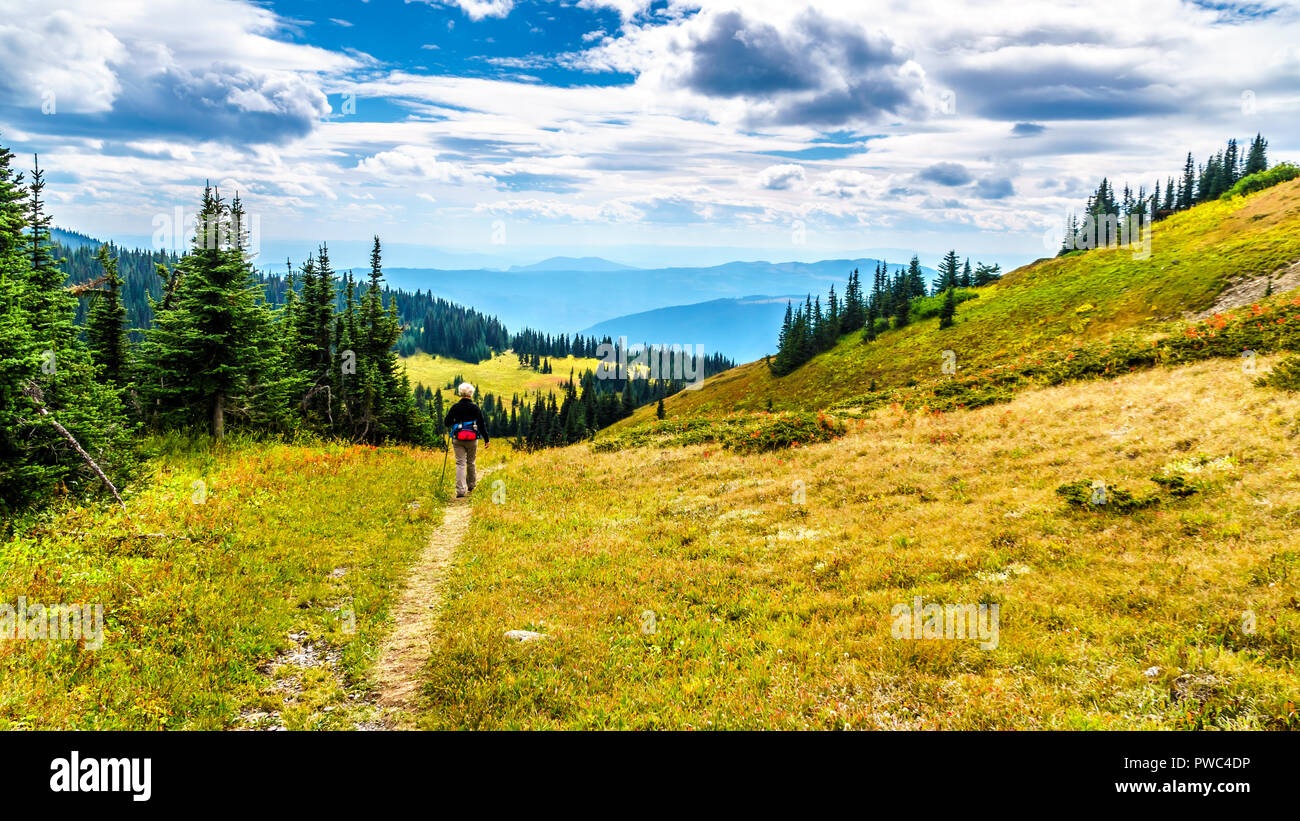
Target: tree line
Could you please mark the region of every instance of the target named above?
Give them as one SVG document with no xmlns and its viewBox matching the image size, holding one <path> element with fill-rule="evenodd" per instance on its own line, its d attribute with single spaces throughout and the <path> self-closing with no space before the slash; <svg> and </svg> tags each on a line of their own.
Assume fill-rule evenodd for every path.
<svg viewBox="0 0 1300 821">
<path fill-rule="evenodd" d="M 1235 138 L 1228 140 L 1224 148 L 1209 156 L 1204 163 L 1197 164 L 1192 153 L 1188 151 L 1180 178 L 1168 177 L 1162 186 L 1158 179 L 1149 191 L 1142 185 L 1135 191 L 1126 182 L 1119 194 L 1105 176 L 1088 199 L 1080 216 L 1072 213 L 1067 217 L 1064 238 L 1059 254 L 1080 250 L 1077 238 L 1086 220 L 1096 232 L 1095 247 L 1112 246 L 1121 243 L 1120 227 L 1114 219 L 1145 218 L 1156 221 L 1204 202 L 1220 198 L 1243 178 L 1268 170 L 1267 140 L 1258 133 L 1244 150 Z"/>
<path fill-rule="evenodd" d="M 498 319 L 419 290 L 413 292 L 382 286 L 381 300 L 395 306 L 402 331 L 396 346 L 403 357 L 413 355 L 417 350 L 474 363 L 488 359 L 509 347 L 511 338 L 505 326 Z M 116 260 L 119 274 L 123 280 L 121 294 L 133 338 L 138 339 L 153 323 L 152 300 L 161 299 L 163 284 L 170 280 L 170 272 L 179 262 L 179 257 L 169 252 L 127 249 L 108 242 L 108 255 Z M 60 231 L 70 241 L 62 243 L 55 241 L 53 251 L 69 282 L 92 294 L 104 285 L 104 269 L 98 258 L 98 242 L 82 235 Z M 261 296 L 271 307 L 283 307 L 288 299 L 288 284 L 294 272 L 293 264 L 286 262 L 287 276 L 256 270 L 253 278 L 262 288 Z M 347 275 L 335 279 L 334 306 L 339 312 L 345 308 Z M 356 283 L 355 299 L 365 300 L 369 284 L 364 280 Z M 84 325 L 88 303 L 79 303 L 77 322 Z M 159 265 L 169 270 L 160 275 Z"/>
<path fill-rule="evenodd" d="M 957 304 L 974 296 L 969 290 L 990 284 L 1001 277 L 1000 265 L 977 262 L 973 269 L 969 257 L 962 263 L 956 251 L 952 250 L 945 255 L 938 268 L 938 276 L 928 285 L 918 257 L 914 255 L 906 266 L 877 262 L 869 291 L 864 289 L 858 269 L 851 271 L 842 299 L 831 286 L 825 309 L 819 297 L 806 296 L 803 306 L 788 304 L 778 336 L 776 354 L 767 360 L 772 373 L 778 377 L 790 373 L 820 353 L 834 347 L 843 335 L 861 331 L 863 342 L 872 342 L 884 331 L 903 327 L 916 320 L 939 314 L 941 327 L 949 327 L 953 321 Z M 929 297 L 930 304 L 921 303 Z"/>
<path fill-rule="evenodd" d="M 596 358 L 599 343 L 594 336 L 588 337 L 576 334 L 571 337 L 565 334 L 553 335 L 529 329 L 525 329 L 514 334 L 511 339 L 510 347 L 523 365 L 530 365 L 535 368 L 539 367 L 542 358 L 564 358 L 570 356 L 577 358 Z"/>
<path fill-rule="evenodd" d="M 564 446 L 587 439 L 597 431 L 630 416 L 637 408 L 656 402 L 663 419 L 663 399 L 686 388 L 690 382 L 704 379 L 736 366 L 734 362 L 721 354 L 691 354 L 664 346 L 643 345 L 633 348 L 606 337 L 593 353 L 604 353 L 601 364 L 578 373 L 571 369 L 558 398 L 555 391 L 537 392 L 531 396 L 515 393 L 508 402 L 487 391 L 477 399 L 488 425 L 488 436 L 514 438 L 518 445 L 528 449 Z M 434 416 L 438 434 L 445 432 L 442 423 L 446 404 L 441 391 L 452 390 L 466 379 L 459 374 L 438 390 L 417 384 L 414 390 L 418 406 Z M 551 372 L 549 360 L 542 360 L 547 373 Z M 654 359 L 653 371 L 647 363 Z"/>
<path fill-rule="evenodd" d="M 417 315 L 415 310 L 408 311 L 410 327 L 403 331 L 398 343 L 399 353 L 404 356 L 413 355 L 417 349 L 435 355 L 449 357 L 472 363 L 477 363 L 491 358 L 509 347 L 509 337 L 506 327 L 496 318 L 430 295 L 424 295 L 424 311 Z M 401 301 L 411 302 L 414 310 L 422 299 L 418 290 L 413 299 L 399 300 L 399 318 L 403 315 Z"/>
</svg>

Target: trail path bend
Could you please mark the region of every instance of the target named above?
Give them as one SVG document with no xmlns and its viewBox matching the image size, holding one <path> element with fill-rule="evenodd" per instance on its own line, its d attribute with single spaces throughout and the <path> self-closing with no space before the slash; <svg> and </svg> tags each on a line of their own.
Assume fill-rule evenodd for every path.
<svg viewBox="0 0 1300 821">
<path fill-rule="evenodd" d="M 377 686 L 378 704 L 383 709 L 386 726 L 395 729 L 409 729 L 414 726 L 413 705 L 419 687 L 421 674 L 430 656 L 441 600 L 441 589 L 458 547 L 467 533 L 472 517 L 471 497 L 451 499 L 444 510 L 442 520 L 409 572 L 401 596 L 393 610 L 394 626 L 382 645 L 374 670 Z M 479 483 L 497 467 L 482 470 L 477 476 Z"/>
</svg>

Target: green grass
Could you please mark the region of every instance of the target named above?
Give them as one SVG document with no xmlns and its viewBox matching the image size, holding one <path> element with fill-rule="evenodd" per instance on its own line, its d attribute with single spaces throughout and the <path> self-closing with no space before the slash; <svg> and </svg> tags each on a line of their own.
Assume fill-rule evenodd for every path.
<svg viewBox="0 0 1300 821">
<path fill-rule="evenodd" d="M 829 441 L 845 433 L 844 423 L 822 413 L 793 412 L 777 414 L 758 413 L 740 414 L 718 418 L 686 418 L 675 420 L 659 420 L 629 429 L 622 429 L 593 443 L 593 449 L 598 452 L 608 452 L 637 447 L 676 447 L 693 444 L 716 443 L 738 452 L 760 452 L 781 450 Z"/>
<path fill-rule="evenodd" d="M 215 449 L 201 442 L 153 443 L 163 452 L 150 463 L 154 475 L 128 495 L 130 522 L 112 505 L 65 502 L 28 524 L 0 547 L 0 603 L 101 603 L 105 622 L 103 648 L 94 651 L 71 641 L 0 641 L 0 729 L 219 729 L 234 726 L 243 710 L 275 714 L 290 728 L 350 728 L 368 716 L 366 676 L 385 628 L 386 614 L 407 566 L 439 519 L 445 489 L 437 486 L 442 454 L 414 449 L 351 445 L 232 442 Z M 290 633 L 335 657 L 335 663 L 306 670 L 287 665 L 258 670 L 293 645 Z M 206 499 L 195 505 L 196 481 L 206 482 Z M 135 538 L 140 533 L 163 533 L 163 537 Z"/>
</svg>

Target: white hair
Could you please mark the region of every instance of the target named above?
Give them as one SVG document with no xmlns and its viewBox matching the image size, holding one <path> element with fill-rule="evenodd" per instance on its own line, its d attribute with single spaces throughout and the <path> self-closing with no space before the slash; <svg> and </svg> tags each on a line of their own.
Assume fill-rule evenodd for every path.
<svg viewBox="0 0 1300 821">
<path fill-rule="evenodd" d="M 475 390 L 474 386 L 467 382 L 462 382 L 457 389 L 457 395 L 465 397 L 472 397 Z"/>
</svg>

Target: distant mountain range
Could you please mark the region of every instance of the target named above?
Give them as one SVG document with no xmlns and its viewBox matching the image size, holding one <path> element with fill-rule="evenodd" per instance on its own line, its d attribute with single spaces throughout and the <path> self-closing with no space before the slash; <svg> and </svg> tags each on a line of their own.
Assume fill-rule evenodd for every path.
<svg viewBox="0 0 1300 821">
<path fill-rule="evenodd" d="M 841 295 L 849 274 L 856 267 L 868 287 L 878 259 L 860 258 L 813 262 L 734 262 L 708 267 L 596 270 L 449 270 L 422 268 L 385 268 L 389 284 L 408 290 L 425 290 L 499 318 L 510 328 L 530 327 L 554 333 L 573 333 L 581 329 L 629 324 L 636 329 L 609 335 L 645 336 L 637 342 L 709 344 L 709 350 L 741 360 L 771 351 L 785 303 L 776 308 L 757 300 L 775 298 L 746 296 L 757 294 L 825 296 L 832 284 Z M 936 275 L 932 268 L 923 268 L 928 281 Z M 905 266 L 899 262 L 889 263 L 891 272 Z M 777 325 L 768 321 L 775 312 Z M 768 342 L 758 341 L 765 333 Z"/>
<path fill-rule="evenodd" d="M 787 305 L 792 300 L 802 302 L 804 294 L 780 296 L 746 296 L 656 309 L 620 317 L 595 324 L 579 332 L 585 336 L 609 337 L 616 340 L 625 336 L 630 344 L 645 342 L 654 344 L 703 346 L 706 351 L 724 353 L 739 363 L 752 361 L 774 351 L 778 331 Z"/>
<path fill-rule="evenodd" d="M 54 227 L 51 231 L 51 239 L 62 246 L 73 249 L 90 246 L 97 249 L 101 241 L 81 233 Z"/>
<path fill-rule="evenodd" d="M 598 257 L 585 257 L 577 258 L 571 257 L 557 256 L 529 265 L 517 265 L 511 266 L 506 270 L 514 272 L 548 271 L 578 271 L 589 272 L 639 270 L 631 266 L 625 265 Z"/>
<path fill-rule="evenodd" d="M 617 337 L 626 336 L 630 342 L 703 345 L 708 353 L 722 353 L 740 362 L 751 361 L 773 351 L 786 302 L 810 294 L 824 297 L 833 283 L 841 296 L 850 270 L 859 269 L 868 288 L 878 260 L 870 257 L 803 262 L 736 261 L 714 266 L 641 269 L 602 258 L 558 256 L 504 270 L 483 267 L 456 269 L 407 267 L 385 267 L 388 285 L 408 291 L 423 291 L 498 318 L 511 330 L 531 328 L 547 332 Z M 99 245 L 98 239 L 56 227 L 53 239 L 70 248 Z M 283 265 L 270 264 L 264 253 L 257 266 L 269 273 L 283 274 Z M 891 273 L 905 267 L 901 262 L 890 262 Z M 928 280 L 935 276 L 935 270 L 922 266 Z M 392 256 L 405 257 L 412 249 L 404 248 Z M 141 238 L 140 247 L 149 247 L 148 238 Z M 385 246 L 385 259 L 390 258 L 390 246 Z"/>
</svg>

